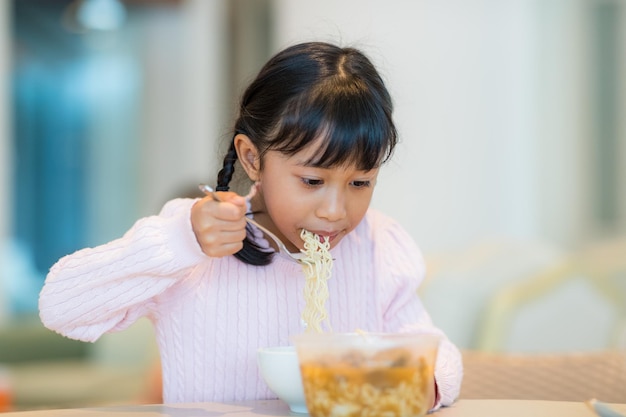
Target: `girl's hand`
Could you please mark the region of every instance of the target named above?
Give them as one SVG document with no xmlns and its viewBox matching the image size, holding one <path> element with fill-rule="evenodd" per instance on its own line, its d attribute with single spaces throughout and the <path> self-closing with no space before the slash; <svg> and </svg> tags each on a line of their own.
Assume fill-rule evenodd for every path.
<svg viewBox="0 0 626 417">
<path fill-rule="evenodd" d="M 231 255 L 242 249 L 244 240 L 246 236 L 246 222 L 244 217 L 246 212 L 246 199 L 233 192 L 219 192 L 220 201 L 216 201 L 210 196 L 205 197 L 194 204 L 191 211 L 191 224 L 197 240 L 205 254 L 212 257 L 221 257 Z"/>
</svg>

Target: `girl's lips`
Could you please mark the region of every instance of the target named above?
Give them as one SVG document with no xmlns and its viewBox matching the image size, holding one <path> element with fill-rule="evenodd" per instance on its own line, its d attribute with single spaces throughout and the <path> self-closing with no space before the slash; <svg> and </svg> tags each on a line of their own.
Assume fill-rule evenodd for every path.
<svg viewBox="0 0 626 417">
<path fill-rule="evenodd" d="M 339 232 L 333 232 L 315 231 L 310 231 L 320 237 L 323 240 L 327 238 L 328 242 L 332 242 L 339 234 Z"/>
</svg>

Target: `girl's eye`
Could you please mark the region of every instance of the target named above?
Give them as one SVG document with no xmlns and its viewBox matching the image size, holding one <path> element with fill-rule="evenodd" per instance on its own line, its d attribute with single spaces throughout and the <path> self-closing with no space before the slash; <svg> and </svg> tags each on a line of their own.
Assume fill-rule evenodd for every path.
<svg viewBox="0 0 626 417">
<path fill-rule="evenodd" d="M 319 179 L 305 178 L 301 178 L 302 182 L 308 187 L 315 187 L 323 184 L 323 181 Z"/>
<path fill-rule="evenodd" d="M 354 187 L 359 188 L 365 188 L 370 187 L 371 183 L 369 180 L 363 180 L 361 181 L 353 181 L 352 184 Z"/>
</svg>

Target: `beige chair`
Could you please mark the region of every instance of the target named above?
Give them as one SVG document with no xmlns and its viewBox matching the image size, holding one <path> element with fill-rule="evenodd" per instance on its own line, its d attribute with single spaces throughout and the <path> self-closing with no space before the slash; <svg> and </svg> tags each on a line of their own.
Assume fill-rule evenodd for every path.
<svg viewBox="0 0 626 417">
<path fill-rule="evenodd" d="M 565 401 L 583 401 L 593 398 L 607 402 L 626 403 L 626 283 L 626 238 L 609 241 L 596 243 L 555 263 L 539 273 L 500 289 L 484 307 L 482 323 L 479 327 L 477 348 L 463 351 L 465 375 L 460 398 L 560 400 Z M 577 336 L 577 340 L 587 340 L 598 344 L 594 349 L 576 349 L 565 343 L 557 350 L 545 350 L 549 339 L 572 340 L 571 335 Z M 596 317 L 600 309 L 609 314 L 604 322 L 573 319 L 572 311 L 577 313 L 577 318 Z M 540 314 L 529 315 L 529 312 L 568 311 L 563 314 L 544 315 Z M 564 298 L 560 296 L 573 287 L 577 298 Z M 598 337 L 594 340 L 588 340 L 594 332 Z M 528 350 L 515 350 L 524 345 Z M 525 318 L 524 326 L 518 325 Z M 553 334 L 546 333 L 548 328 Z"/>
<path fill-rule="evenodd" d="M 460 398 L 467 399 L 520 399 L 574 401 L 583 401 L 593 398 L 607 402 L 626 403 L 626 352 L 622 351 L 608 350 L 600 352 L 549 354 L 521 354 L 468 351 L 463 352 L 465 374 L 461 391 Z"/>
<path fill-rule="evenodd" d="M 606 348 L 626 348 L 626 239 L 622 238 L 593 244 L 562 259 L 527 279 L 502 287 L 484 306 L 481 320 L 478 325 L 476 349 L 482 351 L 517 351 L 515 341 L 537 339 L 537 347 L 523 347 L 523 351 L 538 351 L 540 346 L 546 346 L 548 339 L 558 338 L 566 343 L 570 339 L 586 340 L 597 344 L 591 348 L 578 346 L 562 346 L 550 350 L 598 350 Z M 563 294 L 577 294 L 569 299 L 564 299 Z M 569 310 L 572 315 L 552 313 Z M 524 329 L 524 333 L 515 333 L 516 329 Z"/>
</svg>

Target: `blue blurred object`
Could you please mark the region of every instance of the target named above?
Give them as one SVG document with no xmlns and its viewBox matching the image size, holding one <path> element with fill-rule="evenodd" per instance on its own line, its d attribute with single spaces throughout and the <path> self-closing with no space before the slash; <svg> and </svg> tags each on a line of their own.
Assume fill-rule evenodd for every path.
<svg viewBox="0 0 626 417">
<path fill-rule="evenodd" d="M 83 0 L 77 10 L 77 20 L 85 29 L 96 30 L 115 30 L 122 26 L 126 18 L 126 11 L 124 5 L 118 0 Z"/>
<path fill-rule="evenodd" d="M 24 313 L 31 313 L 37 311 L 38 296 L 43 279 L 34 266 L 32 259 L 25 247 L 14 241 L 0 242 L 0 257 L 3 261 L 0 264 L 0 296 L 4 302 L 3 310 L 1 313 L 11 316 Z"/>
</svg>

